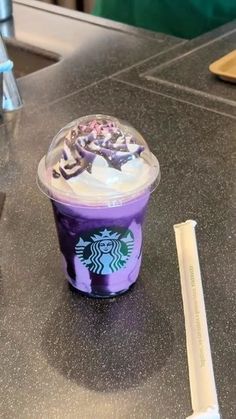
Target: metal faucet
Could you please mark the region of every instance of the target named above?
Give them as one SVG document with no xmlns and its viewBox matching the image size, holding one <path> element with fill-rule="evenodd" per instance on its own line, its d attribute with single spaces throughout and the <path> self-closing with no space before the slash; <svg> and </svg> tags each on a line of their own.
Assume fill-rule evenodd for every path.
<svg viewBox="0 0 236 419">
<path fill-rule="evenodd" d="M 14 65 L 12 61 L 10 61 L 7 52 L 7 51 L 2 37 L 0 33 L 0 115 L 4 111 L 11 111 L 19 109 L 22 105 L 22 101 L 17 84 L 12 69 Z"/>
<path fill-rule="evenodd" d="M 12 0 L 0 0 L 0 21 L 3 21 L 11 17 L 12 15 Z"/>
</svg>

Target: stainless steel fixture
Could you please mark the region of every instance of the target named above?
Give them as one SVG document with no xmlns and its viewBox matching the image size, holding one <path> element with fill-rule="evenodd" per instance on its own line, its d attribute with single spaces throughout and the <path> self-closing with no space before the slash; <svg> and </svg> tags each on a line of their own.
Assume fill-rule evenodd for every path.
<svg viewBox="0 0 236 419">
<path fill-rule="evenodd" d="M 10 65 L 5 66 L 5 68 L 0 79 L 1 86 L 0 90 L 1 94 L 0 107 L 0 114 L 3 111 L 12 111 L 18 109 L 22 106 L 22 100 L 18 88 L 14 75 L 12 71 L 13 64 L 12 66 Z M 2 64 L 8 62 L 9 60 L 2 36 L 0 34 L 0 63 Z"/>
<path fill-rule="evenodd" d="M 12 0 L 0 0 L 0 21 L 3 21 L 10 18 L 12 15 Z"/>
</svg>

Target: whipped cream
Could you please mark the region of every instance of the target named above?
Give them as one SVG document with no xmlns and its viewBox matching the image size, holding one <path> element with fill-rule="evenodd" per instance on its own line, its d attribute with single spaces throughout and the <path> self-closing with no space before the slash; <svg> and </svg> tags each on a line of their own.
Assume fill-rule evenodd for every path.
<svg viewBox="0 0 236 419">
<path fill-rule="evenodd" d="M 111 119 L 99 118 L 85 122 L 76 124 L 65 136 L 62 153 L 59 160 L 51 169 L 51 185 L 58 190 L 66 192 L 70 191 L 74 194 L 82 197 L 98 195 L 103 196 L 132 192 L 147 184 L 150 179 L 150 165 L 144 158 L 145 146 L 138 144 L 136 139 L 131 130 L 129 131 L 124 130 Z"/>
</svg>

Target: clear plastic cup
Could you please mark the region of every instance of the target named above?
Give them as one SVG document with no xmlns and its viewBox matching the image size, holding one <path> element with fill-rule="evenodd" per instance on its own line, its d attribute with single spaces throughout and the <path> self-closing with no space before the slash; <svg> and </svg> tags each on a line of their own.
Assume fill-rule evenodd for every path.
<svg viewBox="0 0 236 419">
<path fill-rule="evenodd" d="M 116 118 L 105 115 L 90 115 L 78 119 L 65 126 L 54 138 L 46 155 L 41 160 L 38 167 L 37 183 L 42 192 L 46 194 L 51 201 L 53 209 L 65 275 L 71 286 L 81 292 L 94 297 L 111 297 L 126 292 L 138 278 L 142 256 L 142 228 L 146 210 L 150 195 L 160 181 L 160 172 L 158 160 L 150 151 L 142 136 L 129 124 Z"/>
</svg>

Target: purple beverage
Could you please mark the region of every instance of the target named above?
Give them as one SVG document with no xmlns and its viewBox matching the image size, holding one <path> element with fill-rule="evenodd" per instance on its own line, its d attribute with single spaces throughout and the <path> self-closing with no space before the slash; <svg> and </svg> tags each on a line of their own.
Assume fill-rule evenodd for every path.
<svg viewBox="0 0 236 419">
<path fill-rule="evenodd" d="M 40 161 L 38 169 L 38 184 L 41 190 L 51 199 L 65 274 L 72 287 L 79 291 L 91 296 L 100 297 L 110 297 L 126 292 L 136 280 L 140 269 L 142 254 L 142 227 L 149 198 L 160 177 L 159 164 L 154 155 L 150 152 L 146 143 L 140 134 L 128 124 L 113 117 L 101 115 L 91 115 L 79 119 L 69 124 L 60 131 L 53 140 L 46 156 Z"/>
</svg>

